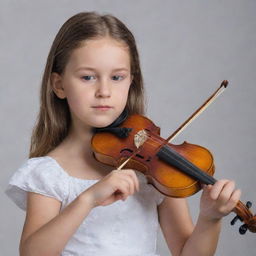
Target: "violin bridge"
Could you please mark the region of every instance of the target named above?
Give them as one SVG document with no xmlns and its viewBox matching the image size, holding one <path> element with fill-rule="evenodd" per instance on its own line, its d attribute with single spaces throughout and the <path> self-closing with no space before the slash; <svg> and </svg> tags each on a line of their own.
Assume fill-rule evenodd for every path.
<svg viewBox="0 0 256 256">
<path fill-rule="evenodd" d="M 148 138 L 147 132 L 143 129 L 144 130 L 141 130 L 135 134 L 134 139 L 134 143 L 136 147 L 137 148 L 138 148 L 144 144 L 144 143 Z"/>
</svg>

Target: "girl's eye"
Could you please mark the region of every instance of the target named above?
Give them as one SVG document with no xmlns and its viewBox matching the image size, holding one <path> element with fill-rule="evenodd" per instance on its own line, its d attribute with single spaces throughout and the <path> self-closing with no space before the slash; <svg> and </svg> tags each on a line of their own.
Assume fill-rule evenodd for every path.
<svg viewBox="0 0 256 256">
<path fill-rule="evenodd" d="M 95 79 L 95 76 L 87 75 L 85 76 L 84 76 L 81 78 L 87 81 L 90 81 Z"/>
<path fill-rule="evenodd" d="M 119 81 L 123 79 L 125 77 L 118 75 L 114 75 L 116 76 L 112 76 L 112 79 L 116 81 Z"/>
</svg>

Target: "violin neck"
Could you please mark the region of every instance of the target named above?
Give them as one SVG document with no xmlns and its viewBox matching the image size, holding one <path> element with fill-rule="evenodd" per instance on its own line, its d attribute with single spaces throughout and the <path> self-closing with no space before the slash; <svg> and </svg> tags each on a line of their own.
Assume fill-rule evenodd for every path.
<svg viewBox="0 0 256 256">
<path fill-rule="evenodd" d="M 160 159 L 173 166 L 177 168 L 181 171 L 195 179 L 205 184 L 214 184 L 217 180 L 200 169 L 192 163 L 190 162 L 177 152 L 167 145 L 165 145 L 158 151 L 157 155 Z"/>
</svg>

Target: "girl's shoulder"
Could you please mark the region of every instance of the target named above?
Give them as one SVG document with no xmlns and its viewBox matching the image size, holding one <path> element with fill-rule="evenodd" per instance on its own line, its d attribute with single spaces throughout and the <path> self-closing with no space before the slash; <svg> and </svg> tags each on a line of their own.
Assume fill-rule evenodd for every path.
<svg viewBox="0 0 256 256">
<path fill-rule="evenodd" d="M 68 174 L 63 171 L 57 164 L 54 159 L 48 156 L 41 157 L 37 157 L 28 159 L 22 164 L 20 168 L 14 172 L 5 191 L 6 195 L 10 197 L 21 209 L 26 210 L 26 193 L 31 192 L 38 193 L 50 197 L 54 198 L 62 202 L 67 196 L 68 186 Z"/>
</svg>

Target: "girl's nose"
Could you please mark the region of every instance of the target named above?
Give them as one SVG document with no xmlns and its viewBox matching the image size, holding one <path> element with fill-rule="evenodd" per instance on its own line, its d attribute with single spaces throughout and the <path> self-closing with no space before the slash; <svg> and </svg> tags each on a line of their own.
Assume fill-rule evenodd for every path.
<svg viewBox="0 0 256 256">
<path fill-rule="evenodd" d="M 110 84 L 106 79 L 103 79 L 99 81 L 96 92 L 95 96 L 98 97 L 102 97 L 107 98 L 105 97 L 110 97 L 111 93 Z"/>
</svg>

